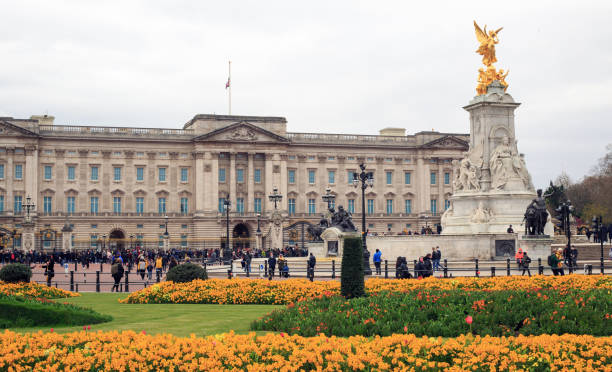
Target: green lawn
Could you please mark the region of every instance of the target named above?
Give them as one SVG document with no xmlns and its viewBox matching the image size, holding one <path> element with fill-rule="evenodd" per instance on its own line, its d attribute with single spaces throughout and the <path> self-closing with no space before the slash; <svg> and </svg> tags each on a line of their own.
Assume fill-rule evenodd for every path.
<svg viewBox="0 0 612 372">
<path fill-rule="evenodd" d="M 133 330 L 138 332 L 145 330 L 148 334 L 169 333 L 179 336 L 189 336 L 192 332 L 197 336 L 211 335 L 226 332 L 233 330 L 237 333 L 248 333 L 251 321 L 281 306 L 271 305 L 225 305 L 203 304 L 121 304 L 116 300 L 126 297 L 126 294 L 106 293 L 81 293 L 81 297 L 66 299 L 58 299 L 57 302 L 68 302 L 77 305 L 91 308 L 101 313 L 112 315 L 114 319 L 110 322 L 91 326 L 93 330 Z M 82 326 L 71 326 L 67 327 L 53 327 L 55 332 L 67 332 L 82 330 Z M 11 330 L 19 332 L 35 332 L 39 330 L 48 331 L 48 328 L 35 327 L 31 328 L 16 328 Z"/>
</svg>

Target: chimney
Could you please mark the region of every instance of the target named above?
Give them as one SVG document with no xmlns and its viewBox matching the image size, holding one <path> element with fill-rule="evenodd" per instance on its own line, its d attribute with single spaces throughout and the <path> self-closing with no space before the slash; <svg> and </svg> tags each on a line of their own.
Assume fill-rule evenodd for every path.
<svg viewBox="0 0 612 372">
<path fill-rule="evenodd" d="M 44 115 L 33 115 L 29 118 L 32 120 L 38 121 L 38 124 L 41 125 L 53 125 L 54 123 L 54 116 L 51 116 L 46 114 Z"/>
</svg>

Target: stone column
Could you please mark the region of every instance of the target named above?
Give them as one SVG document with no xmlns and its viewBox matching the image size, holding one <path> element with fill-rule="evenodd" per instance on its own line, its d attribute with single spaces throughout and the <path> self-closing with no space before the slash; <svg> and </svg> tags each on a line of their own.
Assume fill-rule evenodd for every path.
<svg viewBox="0 0 612 372">
<path fill-rule="evenodd" d="M 56 157 L 55 163 L 53 166 L 53 182 L 56 188 L 55 199 L 55 211 L 64 211 L 65 213 L 66 207 L 65 196 L 64 191 L 67 189 L 64 187 L 66 175 L 65 168 L 65 149 L 56 149 L 55 153 Z M 30 172 L 26 162 L 27 175 L 30 176 Z"/>
<path fill-rule="evenodd" d="M 78 149 L 79 157 L 78 186 L 77 190 L 80 190 L 77 202 L 76 211 L 85 212 L 90 212 L 90 203 L 87 192 L 88 188 L 88 184 L 90 177 L 90 169 L 88 161 L 88 149 Z"/>
<path fill-rule="evenodd" d="M 216 212 L 218 209 L 219 187 L 219 152 L 207 152 L 206 156 L 211 165 L 211 170 L 209 179 L 210 193 L 205 193 L 208 197 L 207 209 L 211 212 Z"/>
<path fill-rule="evenodd" d="M 210 201 L 206 199 L 210 199 L 210 188 L 208 184 L 205 184 L 204 178 L 205 174 L 204 163 L 204 152 L 194 152 L 194 167 L 193 165 L 194 173 L 194 185 L 193 187 L 195 199 L 195 214 L 200 215 L 204 212 L 205 208 L 208 209 Z"/>
<path fill-rule="evenodd" d="M 249 152 L 247 155 L 248 166 L 247 177 L 248 182 L 247 185 L 247 193 L 246 212 L 254 212 L 254 159 L 255 153 Z"/>
<path fill-rule="evenodd" d="M 7 162 L 5 178 L 7 180 L 6 185 L 6 195 L 5 208 L 9 215 L 12 215 L 14 210 L 14 199 L 13 186 L 14 182 L 8 182 L 8 180 L 15 180 L 14 161 L 14 147 L 7 147 L 6 150 L 7 158 Z M 36 197 L 33 194 L 32 197 Z"/>
<path fill-rule="evenodd" d="M 288 211 L 288 186 L 287 163 L 287 154 L 281 155 L 280 168 L 280 178 L 279 191 L 283 196 L 281 203 L 281 210 Z"/>
<path fill-rule="evenodd" d="M 265 175 L 264 179 L 265 185 L 265 194 L 262 201 L 264 205 L 264 211 L 269 211 L 273 210 L 273 204 L 269 200 L 268 196 L 272 193 L 273 185 L 273 154 L 265 154 Z"/>
<path fill-rule="evenodd" d="M 444 202 L 445 198 L 444 191 L 444 171 L 443 162 L 438 164 L 438 198 L 438 213 L 441 215 L 444 211 Z"/>
<path fill-rule="evenodd" d="M 236 164 L 235 166 L 236 158 L 236 152 L 232 152 L 229 154 L 230 158 L 230 166 L 229 175 L 226 175 L 227 182 L 229 182 L 229 188 L 230 198 L 232 205 L 235 210 L 237 204 L 236 195 Z"/>
<path fill-rule="evenodd" d="M 26 161 L 25 168 L 26 168 L 25 172 L 26 176 L 25 181 L 25 191 L 24 202 L 28 195 L 31 197 L 33 203 L 37 206 L 38 184 L 38 150 L 36 145 L 28 145 L 25 149 Z M 62 190 L 59 187 L 58 190 Z"/>
</svg>

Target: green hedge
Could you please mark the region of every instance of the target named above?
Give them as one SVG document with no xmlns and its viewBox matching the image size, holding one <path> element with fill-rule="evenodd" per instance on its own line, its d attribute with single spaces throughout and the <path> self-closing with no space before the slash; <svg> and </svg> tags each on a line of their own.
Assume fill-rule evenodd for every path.
<svg viewBox="0 0 612 372">
<path fill-rule="evenodd" d="M 366 296 L 365 290 L 364 275 L 363 261 L 362 242 L 361 238 L 353 237 L 349 237 L 344 240 L 343 252 L 341 270 L 341 295 L 347 298 L 354 298 Z"/>
<path fill-rule="evenodd" d="M 26 265 L 19 263 L 15 263 L 13 264 L 8 264 L 0 269 L 0 280 L 8 283 L 29 282 L 32 276 L 32 272 L 30 268 Z"/>
<path fill-rule="evenodd" d="M 36 299 L 32 298 L 24 298 L 9 296 L 0 296 L 0 329 L 24 327 L 45 326 L 82 325 L 96 324 L 111 321 L 113 317 L 98 313 L 93 310 L 79 307 L 67 304 L 62 304 L 40 298 Z"/>
<path fill-rule="evenodd" d="M 412 333 L 418 336 L 432 336 L 453 337 L 470 332 L 481 335 L 499 336 L 521 334 L 528 335 L 551 334 L 588 334 L 596 336 L 612 336 L 612 297 L 606 288 L 586 291 L 575 290 L 505 291 L 446 291 L 436 290 L 373 294 L 369 297 L 347 300 L 339 295 L 289 304 L 286 309 L 277 310 L 252 323 L 252 330 L 280 331 L 303 336 L 313 336 L 320 333 L 337 336 L 386 336 L 396 333 Z M 465 322 L 468 315 L 474 320 L 471 326 Z"/>
<path fill-rule="evenodd" d="M 166 277 L 166 281 L 172 281 L 176 283 L 183 283 L 192 281 L 196 279 L 206 280 L 208 278 L 206 269 L 202 266 L 191 263 L 183 263 L 185 264 L 178 265 L 169 270 Z"/>
</svg>

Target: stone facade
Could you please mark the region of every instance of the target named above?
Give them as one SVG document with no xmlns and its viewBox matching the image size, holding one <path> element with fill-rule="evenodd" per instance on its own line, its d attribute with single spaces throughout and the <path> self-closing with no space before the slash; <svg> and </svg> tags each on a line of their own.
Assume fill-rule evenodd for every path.
<svg viewBox="0 0 612 372">
<path fill-rule="evenodd" d="M 168 215 L 168 230 L 171 247 L 187 245 L 195 249 L 220 247 L 225 240 L 226 220 L 222 206 L 223 198 L 231 200 L 230 231 L 234 247 L 259 245 L 269 248 L 274 204 L 268 197 L 276 187 L 283 197 L 278 206 L 284 227 L 303 220 L 316 224 L 328 207 L 321 198 L 328 187 L 336 197 L 335 205 L 342 205 L 353 213 L 355 221 L 360 221 L 362 191 L 353 187 L 350 172 L 357 171 L 361 162 L 375 175 L 374 187 L 366 190 L 367 227 L 374 232 L 418 230 L 425 224 L 434 225 L 438 223 L 452 192 L 453 160 L 459 160 L 468 149 L 469 135 L 427 132 L 405 135 L 404 129 L 390 128 L 381 130 L 381 135 L 295 133 L 287 132 L 287 120 L 281 117 L 197 115 L 180 129 L 162 129 L 55 125 L 52 116 L 34 116 L 29 119 L 0 118 L 0 233 L 17 232 L 15 242 L 7 243 L 22 247 L 25 198 L 31 197 L 36 249 L 61 249 L 63 228 L 69 215 L 73 248 L 82 249 L 110 244 L 143 244 L 162 248 L 165 228 L 164 216 Z M 259 213 L 260 218 L 261 241 L 255 242 Z M 46 240 L 44 236 L 55 236 L 53 241 Z"/>
</svg>

